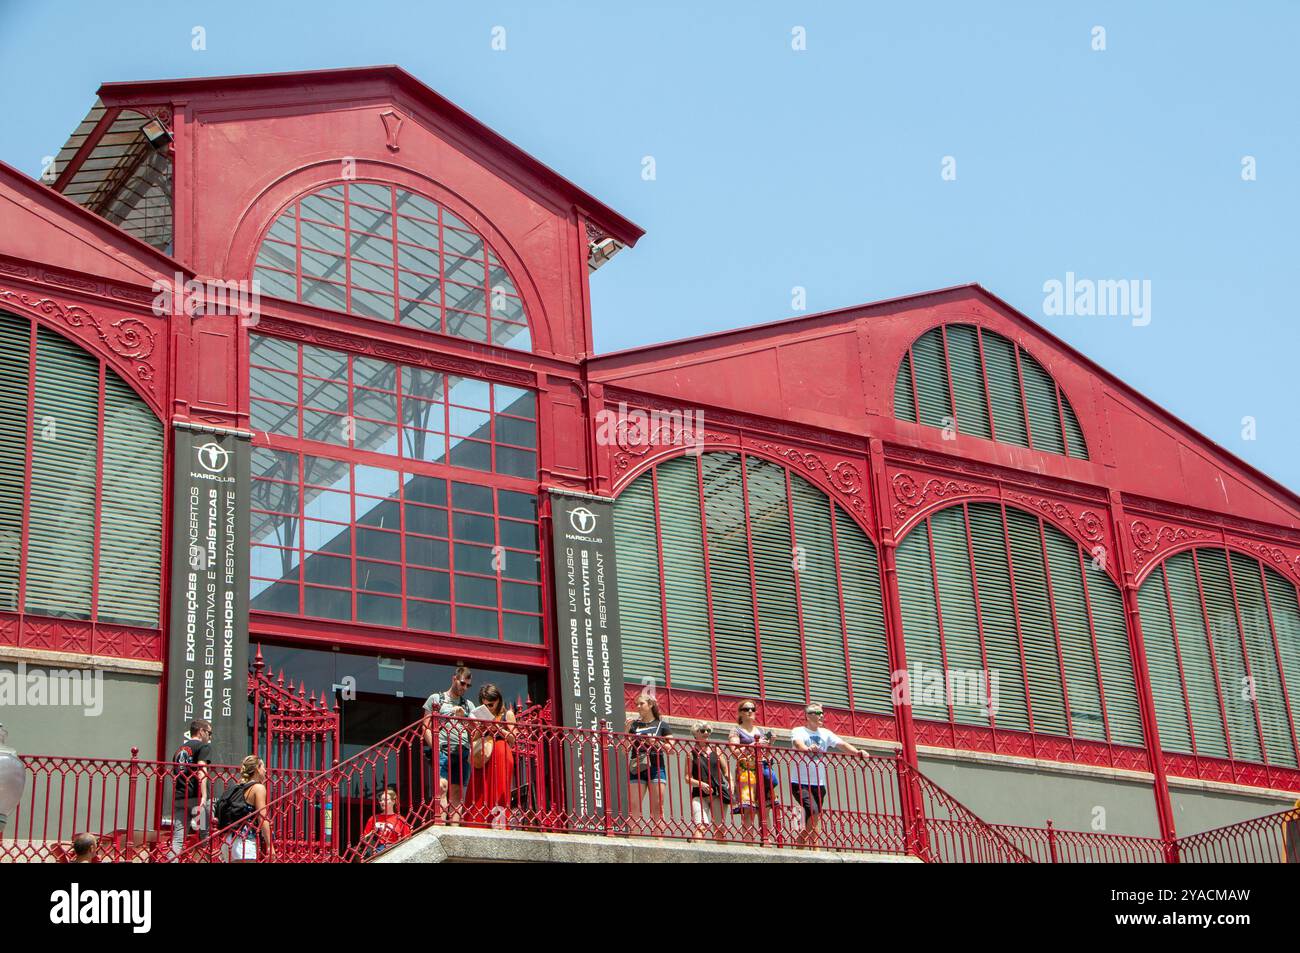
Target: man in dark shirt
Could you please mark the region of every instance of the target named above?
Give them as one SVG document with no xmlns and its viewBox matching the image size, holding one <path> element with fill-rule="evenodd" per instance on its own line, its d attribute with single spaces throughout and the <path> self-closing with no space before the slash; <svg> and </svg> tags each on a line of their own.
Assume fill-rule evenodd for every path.
<svg viewBox="0 0 1300 953">
<path fill-rule="evenodd" d="M 171 858 L 175 859 L 182 850 L 186 833 L 192 826 L 195 831 L 207 831 L 207 821 L 209 788 L 206 767 L 211 761 L 211 746 L 213 731 L 211 723 L 202 719 L 191 721 L 189 734 L 178 748 L 173 759 L 176 765 L 173 801 Z"/>
</svg>

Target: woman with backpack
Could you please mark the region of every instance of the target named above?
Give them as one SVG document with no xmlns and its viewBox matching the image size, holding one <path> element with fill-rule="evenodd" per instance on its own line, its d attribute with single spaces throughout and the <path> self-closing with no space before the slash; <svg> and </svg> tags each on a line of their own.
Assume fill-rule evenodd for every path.
<svg viewBox="0 0 1300 953">
<path fill-rule="evenodd" d="M 267 800 L 265 763 L 258 756 L 251 755 L 242 760 L 240 771 L 240 783 L 227 790 L 217 804 L 217 824 L 224 837 L 229 860 L 233 863 L 254 862 L 258 860 L 258 841 L 260 836 L 265 848 L 264 861 L 272 862 L 276 859 L 271 837 L 271 828 L 266 812 Z"/>
</svg>

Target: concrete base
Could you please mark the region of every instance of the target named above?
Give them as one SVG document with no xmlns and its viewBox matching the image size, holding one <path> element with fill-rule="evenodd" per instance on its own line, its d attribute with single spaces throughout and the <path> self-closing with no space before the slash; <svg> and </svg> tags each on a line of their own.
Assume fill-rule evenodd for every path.
<svg viewBox="0 0 1300 953">
<path fill-rule="evenodd" d="M 543 834 L 538 832 L 437 827 L 423 830 L 370 862 L 385 864 L 410 863 L 530 863 L 535 862 L 588 863 L 920 863 L 914 858 L 890 854 L 846 853 L 824 850 L 799 850 L 738 845 L 701 844 L 677 840 L 656 841 L 647 839 L 573 834 Z"/>
</svg>

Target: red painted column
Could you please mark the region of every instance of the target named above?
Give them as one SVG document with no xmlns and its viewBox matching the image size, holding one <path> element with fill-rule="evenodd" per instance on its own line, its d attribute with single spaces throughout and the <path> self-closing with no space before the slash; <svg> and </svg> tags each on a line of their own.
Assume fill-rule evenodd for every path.
<svg viewBox="0 0 1300 953">
<path fill-rule="evenodd" d="M 873 488 L 872 499 L 878 532 L 879 559 L 888 654 L 891 670 L 891 693 L 897 683 L 892 675 L 907 672 L 907 662 L 896 566 L 896 544 L 887 495 L 888 485 L 883 445 L 879 438 L 870 438 L 867 464 L 869 481 Z M 920 774 L 909 690 L 894 705 L 896 731 L 900 744 L 899 755 L 903 763 L 897 770 L 899 808 L 904 820 L 908 853 L 923 857 L 928 849 L 923 801 L 916 776 Z"/>
<path fill-rule="evenodd" d="M 1166 843 L 1166 862 L 1177 862 L 1177 851 L 1171 844 L 1176 836 L 1174 817 L 1160 742 L 1149 669 L 1147 663 L 1137 598 L 1136 572 L 1122 543 L 1125 514 L 1119 491 L 1111 489 L 1109 493 L 1114 552 L 1109 554 L 1120 571 L 1122 582 L 1121 589 L 1128 631 L 1131 658 L 1143 726 L 1143 733 L 1151 769 L 1154 775 L 1154 791 L 1160 835 Z"/>
</svg>

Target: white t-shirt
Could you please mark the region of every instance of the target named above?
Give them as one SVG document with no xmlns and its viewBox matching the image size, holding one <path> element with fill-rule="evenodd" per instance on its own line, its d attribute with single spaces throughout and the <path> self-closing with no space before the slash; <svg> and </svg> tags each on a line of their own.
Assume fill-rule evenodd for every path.
<svg viewBox="0 0 1300 953">
<path fill-rule="evenodd" d="M 842 739 L 825 727 L 811 732 L 804 725 L 793 729 L 791 735 L 792 741 L 800 742 L 814 750 L 806 752 L 796 751 L 793 782 L 798 784 L 822 786 L 826 786 L 826 772 L 822 754 L 842 744 Z"/>
</svg>

